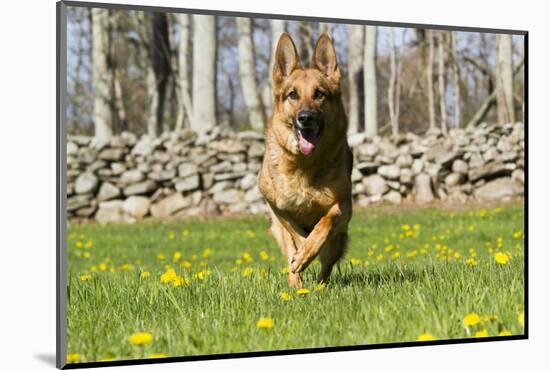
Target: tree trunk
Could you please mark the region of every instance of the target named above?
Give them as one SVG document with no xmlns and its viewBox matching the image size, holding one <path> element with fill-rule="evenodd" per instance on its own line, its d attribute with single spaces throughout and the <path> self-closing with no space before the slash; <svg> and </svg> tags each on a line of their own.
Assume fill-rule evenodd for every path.
<svg viewBox="0 0 550 370">
<path fill-rule="evenodd" d="M 254 46 L 252 38 L 252 30 L 250 18 L 236 17 L 236 24 L 239 52 L 239 69 L 242 89 L 245 102 L 247 108 L 250 125 L 255 131 L 262 131 L 265 125 L 266 117 L 256 79 L 256 70 Z"/>
<path fill-rule="evenodd" d="M 182 129 L 185 125 L 189 126 L 192 118 L 192 106 L 189 88 L 188 58 L 189 50 L 189 37 L 190 23 L 188 14 L 176 14 L 176 19 L 179 26 L 180 35 L 178 55 L 178 82 L 177 86 L 179 93 L 179 108 L 176 123 L 176 129 Z"/>
<path fill-rule="evenodd" d="M 376 26 L 365 26 L 365 41 L 364 64 L 364 100 L 365 132 L 368 138 L 378 135 L 377 95 L 377 83 L 376 60 L 376 53 L 377 31 Z"/>
<path fill-rule="evenodd" d="M 349 33 L 348 54 L 348 74 L 349 96 L 348 121 L 348 132 L 353 133 L 360 131 L 362 107 L 360 95 L 363 87 L 363 48 L 365 43 L 364 38 L 364 26 L 358 25 L 351 25 Z"/>
<path fill-rule="evenodd" d="M 157 97 L 157 103 L 156 110 L 150 111 L 156 115 L 156 132 L 154 136 L 159 135 L 164 129 L 165 124 L 164 119 L 165 106 L 168 81 L 170 77 L 170 48 L 168 32 L 168 23 L 167 14 L 155 12 L 152 17 L 152 44 L 153 48 L 152 53 L 152 63 L 156 81 Z"/>
<path fill-rule="evenodd" d="M 112 72 L 109 67 L 109 57 L 108 53 L 110 40 L 108 24 L 109 14 L 109 10 L 105 9 L 92 8 L 92 48 L 93 80 L 95 88 L 93 106 L 95 137 L 101 140 L 107 140 L 112 136 L 113 112 L 111 104 L 114 100 L 113 87 L 113 79 Z"/>
<path fill-rule="evenodd" d="M 428 100 L 429 120 L 429 128 L 434 129 L 436 125 L 435 118 L 435 108 L 433 78 L 434 52 L 434 30 L 427 30 L 428 48 L 429 50 L 428 54 L 427 77 Z"/>
<path fill-rule="evenodd" d="M 390 75 L 388 91 L 388 104 L 390 119 L 390 124 L 393 137 L 397 136 L 399 132 L 399 116 L 400 94 L 400 76 L 401 62 L 396 54 L 395 32 L 392 27 L 390 30 L 391 41 L 390 54 Z"/>
<path fill-rule="evenodd" d="M 312 38 L 312 26 L 310 22 L 300 21 L 298 24 L 298 31 L 300 43 L 300 58 L 303 66 L 309 66 L 312 60 L 313 51 Z"/>
<path fill-rule="evenodd" d="M 453 76 L 455 88 L 455 94 L 454 111 L 455 115 L 454 119 L 456 128 L 461 128 L 461 119 L 460 96 L 460 75 L 458 62 L 457 58 L 456 47 L 456 35 L 457 35 L 456 31 L 451 31 L 451 47 L 452 57 L 453 61 L 452 62 Z"/>
<path fill-rule="evenodd" d="M 330 23 L 319 23 L 319 35 L 321 35 L 325 33 L 329 35 L 332 39 L 332 24 Z"/>
<path fill-rule="evenodd" d="M 515 122 L 514 102 L 513 93 L 513 76 L 512 53 L 512 40 L 511 35 L 506 35 L 501 34 L 496 35 L 497 47 L 496 83 L 497 97 L 497 106 L 498 120 L 499 124 Z"/>
<path fill-rule="evenodd" d="M 213 127 L 216 122 L 216 94 L 215 90 L 216 82 L 216 17 L 205 15 L 193 15 L 193 71 L 192 88 L 193 110 L 193 118 L 191 122 L 191 127 L 198 132 L 204 132 Z"/>
<path fill-rule="evenodd" d="M 445 89 L 445 71 L 444 48 L 444 31 L 438 31 L 437 35 L 438 37 L 438 76 L 439 98 L 440 106 L 441 128 L 443 134 L 446 135 L 447 133 L 447 118 Z"/>
</svg>

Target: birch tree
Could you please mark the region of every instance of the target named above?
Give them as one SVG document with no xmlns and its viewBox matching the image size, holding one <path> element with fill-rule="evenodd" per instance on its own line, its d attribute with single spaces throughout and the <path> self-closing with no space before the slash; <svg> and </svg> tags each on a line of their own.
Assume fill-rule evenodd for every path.
<svg viewBox="0 0 550 370">
<path fill-rule="evenodd" d="M 353 133 L 358 132 L 360 128 L 360 122 L 362 106 L 361 102 L 360 91 L 362 88 L 363 78 L 362 74 L 363 68 L 363 51 L 365 42 L 364 39 L 364 26 L 358 25 L 350 25 L 348 49 L 348 75 L 349 93 L 348 126 L 348 132 Z"/>
<path fill-rule="evenodd" d="M 151 125 L 147 127 L 150 136 L 155 137 L 159 135 L 164 129 L 165 124 L 164 119 L 168 79 L 170 78 L 170 53 L 171 47 L 169 42 L 167 13 L 154 12 L 152 16 L 152 45 L 151 55 L 155 81 L 156 91 L 155 97 L 156 101 L 152 104 L 152 108 L 150 116 L 154 118 L 150 121 Z"/>
<path fill-rule="evenodd" d="M 390 28 L 390 40 L 391 44 L 390 51 L 390 75 L 388 91 L 388 104 L 390 119 L 390 124 L 393 136 L 397 136 L 399 132 L 400 95 L 400 83 L 401 59 L 397 54 L 396 50 L 395 33 L 394 28 Z"/>
<path fill-rule="evenodd" d="M 305 67 L 310 64 L 312 59 L 313 52 L 312 35 L 313 32 L 311 22 L 301 21 L 298 24 L 298 31 L 300 43 L 300 59 Z"/>
<path fill-rule="evenodd" d="M 438 76 L 439 98 L 440 105 L 441 127 L 442 132 L 445 136 L 447 133 L 447 116 L 445 96 L 445 61 L 444 50 L 445 46 L 444 35 L 443 31 L 438 31 L 437 35 L 438 45 Z"/>
<path fill-rule="evenodd" d="M 512 50 L 512 39 L 511 35 L 498 34 L 500 35 L 496 35 L 497 47 L 496 81 L 497 101 L 497 112 L 499 125 L 500 124 L 515 122 L 515 120 L 513 86 L 513 73 Z"/>
<path fill-rule="evenodd" d="M 364 102 L 365 132 L 368 138 L 378 135 L 378 122 L 377 99 L 377 83 L 376 60 L 377 26 L 365 26 L 364 66 Z"/>
<path fill-rule="evenodd" d="M 235 18 L 237 31 L 239 55 L 239 70 L 243 94 L 248 114 L 249 121 L 251 126 L 254 130 L 260 131 L 264 129 L 266 118 L 265 113 L 258 86 L 256 79 L 256 69 L 254 47 L 252 36 L 252 30 L 250 18 L 240 17 Z"/>
<path fill-rule="evenodd" d="M 178 53 L 178 80 L 177 87 L 179 92 L 178 97 L 179 102 L 178 111 L 175 128 L 178 130 L 184 127 L 184 122 L 187 122 L 189 126 L 192 119 L 192 103 L 189 88 L 189 73 L 188 58 L 189 50 L 190 16 L 187 14 L 177 14 L 175 15 L 180 35 Z"/>
<path fill-rule="evenodd" d="M 111 102 L 114 101 L 113 84 L 113 77 L 109 67 L 109 56 L 108 54 L 110 41 L 109 30 L 109 9 L 92 8 L 91 19 L 92 17 L 92 58 L 94 90 L 94 97 L 93 108 L 95 137 L 101 140 L 107 140 L 112 136 L 113 112 Z"/>
<path fill-rule="evenodd" d="M 319 23 L 319 35 L 321 35 L 325 33 L 329 35 L 332 39 L 332 34 L 331 36 L 332 30 L 332 24 L 330 23 L 326 23 L 322 22 L 324 23 Z"/>
<path fill-rule="evenodd" d="M 452 64 L 453 78 L 455 87 L 454 104 L 454 115 L 455 127 L 459 128 L 461 125 L 461 119 L 460 96 L 460 74 L 457 56 L 456 47 L 456 31 L 451 31 L 451 42 Z"/>
<path fill-rule="evenodd" d="M 191 122 L 191 128 L 199 132 L 204 132 L 214 126 L 216 121 L 215 111 L 216 97 L 215 89 L 216 81 L 216 17 L 207 15 L 193 15 L 193 69 L 192 88 L 193 110 L 193 118 Z"/>
<path fill-rule="evenodd" d="M 428 104 L 429 118 L 429 129 L 435 129 L 436 125 L 435 118 L 435 105 L 433 80 L 434 76 L 433 72 L 434 60 L 434 30 L 428 30 L 426 31 L 428 42 L 428 52 L 427 75 Z"/>
</svg>

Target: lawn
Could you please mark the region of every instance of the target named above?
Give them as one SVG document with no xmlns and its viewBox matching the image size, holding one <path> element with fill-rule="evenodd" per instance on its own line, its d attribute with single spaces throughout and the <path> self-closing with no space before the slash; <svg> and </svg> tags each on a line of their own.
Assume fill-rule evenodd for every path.
<svg viewBox="0 0 550 370">
<path fill-rule="evenodd" d="M 460 210 L 371 208 L 355 211 L 350 227 L 351 240 L 347 255 L 334 270 L 330 284 L 318 286 L 314 280 L 320 265 L 315 261 L 304 273 L 305 290 L 297 291 L 287 288 L 285 261 L 275 243 L 266 232 L 268 221 L 264 216 L 235 218 L 195 219 L 168 223 L 144 222 L 132 225 L 70 224 L 68 234 L 68 360 L 75 362 L 103 361 L 168 356 L 179 356 L 413 341 L 425 339 L 441 339 L 523 334 L 524 286 L 524 204 L 514 204 Z"/>
</svg>

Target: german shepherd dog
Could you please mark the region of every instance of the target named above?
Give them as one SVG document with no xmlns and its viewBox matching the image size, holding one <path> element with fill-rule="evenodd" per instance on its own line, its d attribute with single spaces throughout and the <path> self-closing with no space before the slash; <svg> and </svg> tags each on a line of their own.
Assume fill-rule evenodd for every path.
<svg viewBox="0 0 550 370">
<path fill-rule="evenodd" d="M 273 114 L 265 129 L 265 154 L 259 176 L 259 187 L 269 207 L 271 218 L 270 232 L 279 245 L 289 264 L 288 282 L 291 287 L 298 288 L 302 286 L 301 272 L 319 255 L 322 268 L 317 282 L 327 282 L 334 265 L 343 255 L 348 241 L 348 226 L 351 216 L 351 185 L 352 155 L 347 142 L 347 119 L 343 106 L 340 87 L 341 74 L 337 62 L 335 49 L 330 37 L 324 34 L 318 39 L 309 68 L 303 68 L 300 63 L 296 47 L 290 36 L 285 32 L 278 41 L 273 70 L 273 85 L 274 95 Z"/>
</svg>

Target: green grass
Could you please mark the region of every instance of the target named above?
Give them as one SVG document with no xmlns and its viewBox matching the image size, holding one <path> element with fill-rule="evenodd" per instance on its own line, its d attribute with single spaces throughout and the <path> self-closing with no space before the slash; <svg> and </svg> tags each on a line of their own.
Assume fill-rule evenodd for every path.
<svg viewBox="0 0 550 370">
<path fill-rule="evenodd" d="M 415 341 L 421 333 L 429 333 L 439 339 L 473 337 L 477 331 L 487 330 L 488 336 L 495 336 L 505 329 L 515 335 L 524 333 L 518 317 L 524 310 L 524 267 L 523 204 L 513 204 L 494 208 L 447 211 L 435 209 L 408 210 L 368 209 L 355 212 L 350 227 L 351 240 L 347 255 L 333 272 L 331 281 L 324 289 L 316 290 L 315 276 L 320 266 L 315 261 L 304 273 L 304 283 L 311 293 L 301 296 L 287 287 L 284 259 L 275 243 L 266 233 L 268 221 L 265 217 L 210 219 L 195 219 L 173 223 L 144 222 L 133 225 L 70 225 L 68 239 L 68 353 L 79 353 L 81 362 L 142 358 L 157 353 L 176 356 Z M 169 265 L 188 282 L 181 286 L 161 282 L 161 276 Z M 466 327 L 462 321 L 468 313 L 498 316 L 474 326 Z M 131 334 L 142 331 L 152 333 L 153 341 L 145 345 L 132 345 L 128 339 Z M 268 329 L 257 328 L 256 323 L 262 316 L 274 319 L 274 326 Z M 494 258 L 497 251 L 511 256 L 506 264 L 498 264 Z M 290 301 L 280 299 L 280 292 L 290 293 Z M 176 251 L 182 253 L 178 262 L 173 261 Z M 139 276 L 144 270 L 151 274 L 146 279 Z M 198 271 L 208 271 L 201 280 Z"/>
</svg>

